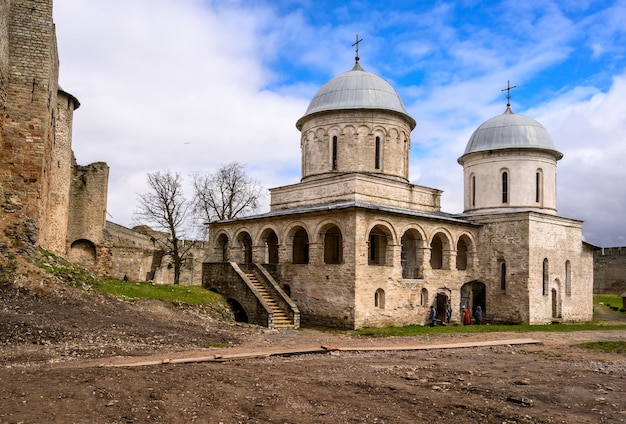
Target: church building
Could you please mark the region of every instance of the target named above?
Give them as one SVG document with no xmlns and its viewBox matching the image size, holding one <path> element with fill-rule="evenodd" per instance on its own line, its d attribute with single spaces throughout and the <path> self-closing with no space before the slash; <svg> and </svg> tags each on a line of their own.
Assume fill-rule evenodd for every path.
<svg viewBox="0 0 626 424">
<path fill-rule="evenodd" d="M 584 322 L 592 319 L 593 249 L 582 240 L 582 221 L 557 216 L 556 194 L 557 161 L 563 158 L 544 127 L 531 118 L 513 113 L 509 105 L 503 114 L 490 119 L 476 129 L 458 160 L 464 172 L 464 212 L 458 215 L 440 211 L 441 190 L 409 183 L 409 155 L 412 131 L 416 126 L 395 89 L 384 79 L 363 69 L 357 56 L 354 68 L 333 78 L 320 88 L 295 126 L 301 131 L 301 182 L 271 189 L 270 212 L 247 217 L 210 223 L 210 260 L 203 265 L 203 286 L 226 296 L 239 320 L 279 328 L 318 325 L 353 329 L 368 327 L 426 324 L 430 307 L 435 306 L 439 320 L 446 321 L 448 304 L 452 307 L 451 323 L 459 322 L 463 305 L 473 312 L 480 305 L 485 322 L 540 324 L 554 322 Z"/>
</svg>

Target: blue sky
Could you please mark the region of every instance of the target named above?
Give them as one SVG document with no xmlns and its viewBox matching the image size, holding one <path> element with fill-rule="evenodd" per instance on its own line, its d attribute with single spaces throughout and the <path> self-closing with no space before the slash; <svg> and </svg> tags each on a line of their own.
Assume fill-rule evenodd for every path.
<svg viewBox="0 0 626 424">
<path fill-rule="evenodd" d="M 459 1 L 455 2 L 290 0 L 245 1 L 193 0 L 54 0 L 54 12 L 60 61 L 60 85 L 82 102 L 74 117 L 73 147 L 80 165 L 103 160 L 110 165 L 108 219 L 130 227 L 138 193 L 146 192 L 146 173 L 166 169 L 179 172 L 189 183 L 191 172 L 211 172 L 234 160 L 247 164 L 248 171 L 267 189 L 300 181 L 299 133 L 294 126 L 316 92 L 329 79 L 353 67 L 355 34 L 364 39 L 358 50 L 362 67 L 387 79 L 395 87 L 418 126 L 412 133 L 410 180 L 414 183 L 443 190 L 442 210 L 453 213 L 462 212 L 462 167 L 456 163 L 470 136 L 481 123 L 505 110 L 507 81 L 518 87 L 511 91 L 512 111 L 532 117 L 545 126 L 564 157 L 558 164 L 558 214 L 585 221 L 583 235 L 588 242 L 603 247 L 626 245 L 626 167 L 622 166 L 626 152 L 626 1 Z M 267 210 L 268 196 L 260 213 Z"/>
</svg>

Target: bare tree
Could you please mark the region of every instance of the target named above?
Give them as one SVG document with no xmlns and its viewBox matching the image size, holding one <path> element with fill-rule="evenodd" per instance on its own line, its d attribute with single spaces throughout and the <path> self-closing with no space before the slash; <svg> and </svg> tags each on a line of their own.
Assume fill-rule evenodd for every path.
<svg viewBox="0 0 626 424">
<path fill-rule="evenodd" d="M 259 182 L 249 176 L 245 172 L 245 166 L 237 162 L 231 162 L 230 164 L 223 166 L 216 172 L 212 174 L 197 174 L 193 176 L 193 184 L 195 192 L 194 210 L 198 216 L 206 222 L 210 222 L 216 220 L 231 219 L 248 215 L 257 210 L 263 190 Z"/>
<path fill-rule="evenodd" d="M 147 193 L 138 195 L 139 209 L 134 213 L 140 223 L 149 225 L 154 229 L 167 233 L 165 238 L 154 237 L 154 241 L 158 244 L 165 254 L 172 258 L 174 270 L 174 284 L 179 284 L 181 267 L 183 266 L 191 245 L 185 246 L 181 242 L 184 238 L 184 227 L 190 211 L 192 204 L 186 200 L 182 192 L 182 180 L 179 174 L 168 172 L 156 172 L 147 174 L 149 186 L 151 190 Z"/>
</svg>

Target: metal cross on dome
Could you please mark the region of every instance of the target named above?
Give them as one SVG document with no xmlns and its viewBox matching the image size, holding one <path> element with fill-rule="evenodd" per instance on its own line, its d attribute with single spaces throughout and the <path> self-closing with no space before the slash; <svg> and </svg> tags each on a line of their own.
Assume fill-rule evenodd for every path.
<svg viewBox="0 0 626 424">
<path fill-rule="evenodd" d="M 359 39 L 358 34 L 357 32 L 356 37 L 356 42 L 352 44 L 352 46 L 356 46 L 356 56 L 355 58 L 356 62 L 359 62 L 359 43 L 363 41 L 363 38 Z"/>
<path fill-rule="evenodd" d="M 507 107 L 510 107 L 510 97 L 511 99 L 510 91 L 515 88 L 517 87 L 515 86 L 510 86 L 510 81 L 509 79 L 507 86 L 507 88 L 501 90 L 503 93 L 503 91 L 507 91 Z"/>
</svg>

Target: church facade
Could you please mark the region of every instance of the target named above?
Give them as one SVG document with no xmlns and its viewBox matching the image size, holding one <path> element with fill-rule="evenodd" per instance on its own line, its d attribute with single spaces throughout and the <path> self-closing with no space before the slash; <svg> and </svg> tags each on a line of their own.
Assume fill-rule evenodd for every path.
<svg viewBox="0 0 626 424">
<path fill-rule="evenodd" d="M 472 136 L 458 162 L 464 167 L 464 212 L 456 215 L 440 211 L 440 190 L 411 184 L 408 179 L 410 136 L 417 123 L 408 114 L 397 91 L 384 79 L 361 68 L 358 58 L 353 69 L 330 80 L 316 93 L 303 117 L 295 124 L 301 132 L 302 176 L 300 183 L 271 189 L 270 211 L 259 215 L 210 223 L 210 258 L 203 271 L 203 285 L 226 296 L 242 319 L 277 327 L 287 317 L 291 325 L 307 324 L 349 328 L 425 324 L 431 305 L 435 305 L 439 319 L 446 322 L 448 305 L 452 308 L 451 322 L 459 322 L 463 305 L 473 312 L 480 305 L 485 321 L 515 323 L 583 322 L 592 319 L 593 249 L 582 241 L 582 222 L 556 215 L 556 164 L 563 155 L 556 150 L 547 131 L 535 120 L 512 112 L 508 105 L 505 113 L 482 124 Z"/>
</svg>

